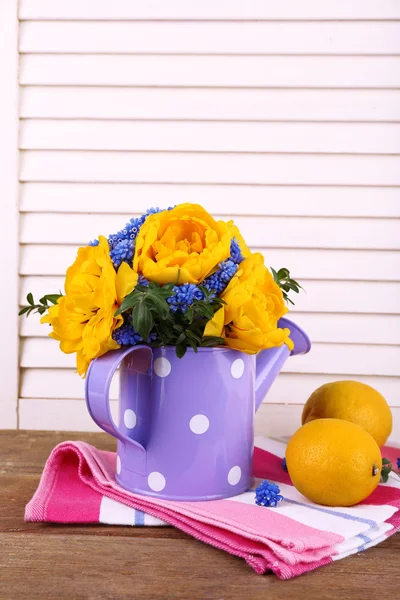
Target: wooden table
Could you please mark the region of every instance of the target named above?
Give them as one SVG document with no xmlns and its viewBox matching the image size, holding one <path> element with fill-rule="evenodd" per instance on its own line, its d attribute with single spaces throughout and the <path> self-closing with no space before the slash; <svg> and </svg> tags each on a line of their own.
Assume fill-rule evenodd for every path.
<svg viewBox="0 0 400 600">
<path fill-rule="evenodd" d="M 104 600 L 136 598 L 143 600 L 163 599 L 208 600 L 249 599 L 270 598 L 274 600 L 344 600 L 395 599 L 400 597 L 400 536 L 394 536 L 377 547 L 289 581 L 280 581 L 273 575 L 257 576 L 244 561 L 201 543 L 172 528 L 142 528 L 96 525 L 84 526 L 23 523 L 24 506 L 35 492 L 44 463 L 52 448 L 60 442 L 69 439 L 82 439 L 104 449 L 114 450 L 114 440 L 105 434 L 88 434 L 40 432 L 2 431 L 0 437 L 0 599 Z"/>
</svg>

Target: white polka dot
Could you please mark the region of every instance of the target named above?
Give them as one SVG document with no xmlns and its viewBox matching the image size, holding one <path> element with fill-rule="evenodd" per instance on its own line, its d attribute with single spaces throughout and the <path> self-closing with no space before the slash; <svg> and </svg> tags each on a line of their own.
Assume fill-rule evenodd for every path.
<svg viewBox="0 0 400 600">
<path fill-rule="evenodd" d="M 121 461 L 119 456 L 117 454 L 116 465 L 116 470 L 117 474 L 120 474 L 121 472 Z"/>
<path fill-rule="evenodd" d="M 125 427 L 129 429 L 133 429 L 136 425 L 137 419 L 135 412 L 131 409 L 127 409 L 124 413 L 124 421 Z"/>
<path fill-rule="evenodd" d="M 196 434 L 202 434 L 206 432 L 209 428 L 210 424 L 209 420 L 205 415 L 201 414 L 197 414 L 191 418 L 189 425 L 192 432 Z"/>
<path fill-rule="evenodd" d="M 166 480 L 164 476 L 160 473 L 158 472 L 153 472 L 149 474 L 148 479 L 148 484 L 150 488 L 154 491 L 158 492 L 164 489 L 164 488 L 166 484 Z"/>
<path fill-rule="evenodd" d="M 245 366 L 243 360 L 239 358 L 234 361 L 231 366 L 231 373 L 233 378 L 238 379 L 243 375 Z"/>
<path fill-rule="evenodd" d="M 158 357 L 154 362 L 154 370 L 157 376 L 162 377 L 162 378 L 166 377 L 170 374 L 171 370 L 171 364 L 169 360 L 167 358 L 163 357 Z"/>
<path fill-rule="evenodd" d="M 231 468 L 228 474 L 228 480 L 229 484 L 233 486 L 240 482 L 241 476 L 241 468 L 238 466 L 233 466 L 235 467 Z"/>
</svg>

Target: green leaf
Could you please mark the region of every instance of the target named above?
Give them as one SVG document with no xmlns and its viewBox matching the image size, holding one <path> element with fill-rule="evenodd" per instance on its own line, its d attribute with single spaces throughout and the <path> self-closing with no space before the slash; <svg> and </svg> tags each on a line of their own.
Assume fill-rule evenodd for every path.
<svg viewBox="0 0 400 600">
<path fill-rule="evenodd" d="M 201 342 L 201 337 L 196 335 L 194 332 L 189 329 L 186 329 L 185 333 L 188 340 L 192 340 L 195 343 L 200 344 Z"/>
<path fill-rule="evenodd" d="M 295 304 L 288 296 L 289 292 L 299 293 L 300 290 L 303 289 L 299 283 L 290 277 L 290 271 L 286 268 L 281 268 L 277 271 L 271 267 L 270 268 L 271 272 L 273 276 L 274 280 L 281 289 L 284 300 L 291 304 Z"/>
<path fill-rule="evenodd" d="M 390 471 L 384 471 L 382 470 L 380 481 L 384 483 L 387 483 L 389 478 L 389 475 Z"/>
<path fill-rule="evenodd" d="M 148 340 L 151 331 L 154 325 L 154 320 L 152 312 L 146 305 L 143 301 L 139 301 L 133 310 L 132 315 L 132 324 L 134 328 L 141 336 L 145 342 Z"/>
<path fill-rule="evenodd" d="M 282 268 L 278 270 L 277 275 L 280 280 L 290 277 L 290 273 L 288 269 L 286 268 Z"/>
<path fill-rule="evenodd" d="M 132 309 L 136 304 L 142 296 L 141 292 L 137 292 L 136 288 L 134 291 L 133 291 L 125 297 L 121 305 L 117 311 L 115 312 L 115 316 L 117 316 L 128 310 Z"/>
<path fill-rule="evenodd" d="M 158 296 L 155 294 L 150 294 L 150 293 L 145 296 L 145 301 L 147 305 L 153 307 L 155 311 L 163 321 L 167 318 L 169 314 L 169 306 L 167 302 L 163 298 Z"/>
<path fill-rule="evenodd" d="M 164 320 L 157 323 L 157 326 L 160 332 L 166 337 L 172 337 L 173 333 L 172 325 L 170 321 Z"/>
<path fill-rule="evenodd" d="M 49 294 L 40 299 L 39 303 L 46 304 L 49 302 L 53 304 L 53 305 L 57 304 L 59 298 L 62 297 L 62 294 Z"/>
<path fill-rule="evenodd" d="M 43 296 L 40 300 L 38 304 L 35 303 L 32 293 L 29 293 L 27 296 L 28 307 L 24 307 L 19 313 L 19 315 L 25 314 L 28 316 L 33 313 L 38 313 L 42 315 L 49 309 L 48 302 L 51 302 L 52 304 L 56 304 L 59 298 L 62 297 L 62 294 L 51 294 Z"/>
<path fill-rule="evenodd" d="M 190 306 L 184 315 L 185 319 L 189 322 L 190 325 L 193 321 L 194 317 L 194 309 L 193 305 L 191 306 Z"/>
<path fill-rule="evenodd" d="M 176 341 L 176 344 L 177 346 L 181 344 L 185 341 L 186 337 L 186 333 L 184 330 L 178 337 Z"/>
<path fill-rule="evenodd" d="M 175 293 L 173 289 L 174 285 L 172 284 L 167 284 L 161 287 L 158 283 L 151 282 L 148 288 L 146 288 L 147 292 L 152 295 L 156 295 L 162 298 L 167 298 L 171 296 L 171 295 L 175 295 Z"/>
<path fill-rule="evenodd" d="M 202 340 L 200 345 L 203 347 L 213 347 L 215 346 L 224 345 L 225 341 L 224 338 L 216 336 L 204 336 Z"/>
<path fill-rule="evenodd" d="M 178 344 L 180 345 L 176 345 L 176 355 L 178 358 L 182 358 L 186 353 L 186 346 L 183 344 Z"/>
<path fill-rule="evenodd" d="M 197 311 L 199 315 L 206 317 L 208 320 L 212 319 L 214 315 L 214 311 L 212 307 L 204 301 L 200 301 L 196 303 L 196 305 Z"/>
<path fill-rule="evenodd" d="M 298 285 L 291 282 L 288 282 L 286 285 L 288 291 L 291 290 L 296 291 L 294 292 L 299 293 L 300 289 Z"/>
<path fill-rule="evenodd" d="M 210 295 L 210 291 L 204 286 L 199 285 L 199 290 L 203 293 L 206 298 Z"/>
<path fill-rule="evenodd" d="M 217 309 L 218 310 L 221 306 L 226 305 L 227 305 L 227 302 L 222 298 L 216 298 L 213 300 L 213 304 L 215 304 Z"/>
<path fill-rule="evenodd" d="M 380 482 L 386 483 L 387 482 L 389 478 L 389 473 L 394 472 L 392 468 L 392 461 L 386 458 L 382 458 L 382 466 Z"/>
<path fill-rule="evenodd" d="M 161 288 L 164 292 L 175 293 L 173 287 L 174 289 L 174 284 L 172 283 L 167 283 Z"/>
<path fill-rule="evenodd" d="M 198 344 L 194 341 L 188 337 L 187 340 L 188 344 L 191 346 L 195 353 L 199 352 L 198 351 Z"/>
</svg>

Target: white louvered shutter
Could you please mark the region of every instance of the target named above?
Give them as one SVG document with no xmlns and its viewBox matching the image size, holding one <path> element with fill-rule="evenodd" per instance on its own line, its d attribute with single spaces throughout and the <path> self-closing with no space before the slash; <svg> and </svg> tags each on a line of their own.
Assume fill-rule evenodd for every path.
<svg viewBox="0 0 400 600">
<path fill-rule="evenodd" d="M 186 201 L 200 203 L 217 216 L 234 219 L 251 247 L 264 253 L 267 266 L 287 266 L 307 291 L 298 297 L 291 317 L 311 335 L 313 349 L 308 355 L 290 359 L 267 397 L 264 409 L 268 429 L 283 434 L 297 427 L 302 404 L 316 387 L 331 380 L 354 378 L 380 389 L 394 409 L 397 438 L 400 434 L 400 226 L 400 3 L 396 0 L 272 2 L 263 0 L 154 1 L 20 0 L 20 302 L 30 290 L 36 295 L 62 290 L 64 270 L 74 259 L 77 247 L 98 235 L 120 229 L 127 219 L 151 206 L 168 206 Z M 94 430 L 83 404 L 83 383 L 74 372 L 74 357 L 63 355 L 37 320 L 27 319 L 21 325 L 19 424 L 22 428 Z"/>
</svg>

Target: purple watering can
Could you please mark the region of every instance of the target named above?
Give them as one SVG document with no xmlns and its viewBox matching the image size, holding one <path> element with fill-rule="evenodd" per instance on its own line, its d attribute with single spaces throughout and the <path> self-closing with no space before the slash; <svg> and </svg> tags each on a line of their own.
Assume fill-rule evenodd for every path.
<svg viewBox="0 0 400 600">
<path fill-rule="evenodd" d="M 191 348 L 182 359 L 176 357 L 174 347 L 152 349 L 142 345 L 110 352 L 91 362 L 86 381 L 86 399 L 89 413 L 98 426 L 118 440 L 116 479 L 121 486 L 132 492 L 172 500 L 210 500 L 234 496 L 247 490 L 252 484 L 251 472 L 254 434 L 254 415 L 290 353 L 286 345 L 262 351 L 257 355 L 250 355 L 227 348 L 199 348 L 197 355 Z M 289 327 L 294 345 L 291 355 L 307 353 L 311 346 L 309 338 L 298 326 L 286 319 L 280 319 L 279 327 Z M 109 393 L 112 376 L 120 366 L 120 394 L 119 427 L 115 425 L 110 412 Z"/>
</svg>

